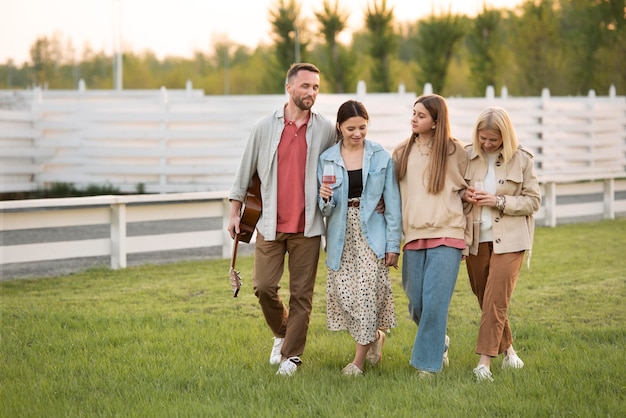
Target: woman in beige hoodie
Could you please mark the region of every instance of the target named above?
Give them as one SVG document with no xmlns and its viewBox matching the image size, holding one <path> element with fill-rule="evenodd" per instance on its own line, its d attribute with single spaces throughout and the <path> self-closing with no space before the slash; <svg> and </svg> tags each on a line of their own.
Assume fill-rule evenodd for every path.
<svg viewBox="0 0 626 418">
<path fill-rule="evenodd" d="M 466 222 L 461 198 L 467 186 L 464 179 L 467 163 L 463 144 L 451 136 L 446 102 L 441 96 L 432 94 L 419 97 L 414 104 L 411 121 L 412 135 L 396 148 L 393 155 L 401 196 L 403 232 L 406 244 L 403 249 L 402 281 L 404 290 L 409 300 L 409 313 L 418 327 L 410 360 L 410 365 L 417 369 L 421 377 L 427 377 L 438 372 L 448 363 L 447 352 L 449 339 L 446 335 L 448 309 L 457 278 L 462 254 L 467 251 Z"/>
</svg>

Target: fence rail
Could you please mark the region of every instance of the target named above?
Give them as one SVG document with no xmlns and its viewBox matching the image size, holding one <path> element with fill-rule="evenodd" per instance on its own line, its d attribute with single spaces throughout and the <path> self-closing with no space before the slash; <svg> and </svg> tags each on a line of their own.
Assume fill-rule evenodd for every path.
<svg viewBox="0 0 626 418">
<path fill-rule="evenodd" d="M 43 199 L 0 202 L 0 270 L 3 276 L 11 277 L 10 271 L 26 263 L 83 258 L 87 260 L 107 256 L 111 269 L 126 268 L 129 255 L 154 254 L 183 250 L 200 250 L 203 257 L 230 258 L 232 241 L 226 231 L 230 210 L 226 192 L 194 192 L 187 193 L 120 196 L 104 196 L 57 199 Z M 542 186 L 543 204 L 536 217 L 536 224 L 548 226 L 585 220 L 612 219 L 618 216 L 626 216 L 626 179 L 612 180 L 576 183 L 550 183 Z"/>
</svg>

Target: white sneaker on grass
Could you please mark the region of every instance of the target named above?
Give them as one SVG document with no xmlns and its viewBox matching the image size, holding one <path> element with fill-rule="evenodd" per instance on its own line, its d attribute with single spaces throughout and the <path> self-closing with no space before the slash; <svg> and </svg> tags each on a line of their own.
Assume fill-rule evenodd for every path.
<svg viewBox="0 0 626 418">
<path fill-rule="evenodd" d="M 523 368 L 524 364 L 524 362 L 518 357 L 516 353 L 512 353 L 514 354 L 507 355 L 505 356 L 502 364 L 502 368 L 505 369 L 518 369 Z"/>
<path fill-rule="evenodd" d="M 445 367 L 449 366 L 449 361 L 448 352 L 450 343 L 450 339 L 449 336 L 446 335 L 445 337 L 445 341 L 443 357 L 443 366 Z"/>
<path fill-rule="evenodd" d="M 269 360 L 271 365 L 275 365 L 280 364 L 282 358 L 281 351 L 284 340 L 284 338 L 282 338 L 274 337 L 274 341 L 272 350 L 270 356 L 270 360 Z"/>
<path fill-rule="evenodd" d="M 474 367 L 473 372 L 476 377 L 478 382 L 484 381 L 488 381 L 493 382 L 494 380 L 491 372 L 489 368 L 484 364 L 479 364 L 475 369 Z"/>
<path fill-rule="evenodd" d="M 295 356 L 294 357 L 290 357 L 282 361 L 281 362 L 278 370 L 276 374 L 286 376 L 292 376 L 296 372 L 298 368 L 302 363 L 299 357 Z"/>
</svg>

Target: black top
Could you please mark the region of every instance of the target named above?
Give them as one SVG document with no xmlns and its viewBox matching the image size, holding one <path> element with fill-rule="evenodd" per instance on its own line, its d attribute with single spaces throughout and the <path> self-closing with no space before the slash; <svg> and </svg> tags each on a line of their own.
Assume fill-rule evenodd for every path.
<svg viewBox="0 0 626 418">
<path fill-rule="evenodd" d="M 349 183 L 349 191 L 348 198 L 360 198 L 362 194 L 363 187 L 362 180 L 362 169 L 357 169 L 359 170 L 354 170 L 348 171 Z"/>
</svg>

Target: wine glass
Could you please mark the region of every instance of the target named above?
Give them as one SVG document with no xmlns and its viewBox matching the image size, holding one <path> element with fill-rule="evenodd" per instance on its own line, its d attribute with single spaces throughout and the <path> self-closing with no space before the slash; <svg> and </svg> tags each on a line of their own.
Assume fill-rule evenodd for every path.
<svg viewBox="0 0 626 418">
<path fill-rule="evenodd" d="M 335 167 L 334 165 L 330 163 L 326 163 L 323 168 L 322 183 L 327 185 L 331 185 L 335 183 L 336 181 Z"/>
<path fill-rule="evenodd" d="M 483 191 L 484 189 L 484 185 L 482 181 L 476 181 L 474 184 L 475 193 L 477 191 Z M 482 211 L 482 205 L 479 209 L 479 215 L 478 219 L 473 221 L 475 223 L 482 223 L 481 217 Z"/>
</svg>

